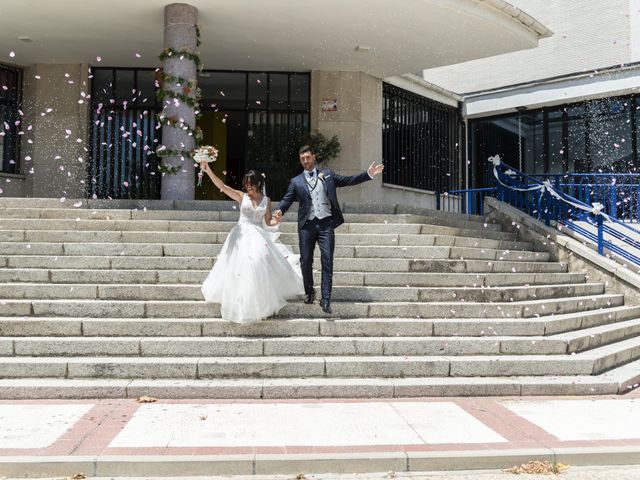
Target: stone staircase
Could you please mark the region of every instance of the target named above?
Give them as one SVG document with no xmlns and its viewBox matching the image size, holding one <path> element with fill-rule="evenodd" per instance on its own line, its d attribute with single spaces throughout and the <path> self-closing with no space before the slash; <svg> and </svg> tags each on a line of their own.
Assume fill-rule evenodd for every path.
<svg viewBox="0 0 640 480">
<path fill-rule="evenodd" d="M 640 306 L 626 305 L 623 296 L 607 291 L 604 284 L 591 282 L 584 272 L 569 272 L 566 264 L 550 261 L 550 253 L 534 251 L 531 245 L 479 217 L 375 213 L 346 213 L 346 223 L 336 233 L 333 315 L 325 315 L 319 307 L 292 301 L 276 318 L 243 327 L 220 319 L 218 306 L 201 301 L 200 286 L 238 215 L 229 203 L 193 203 L 204 210 L 101 209 L 52 199 L 0 199 L 0 398 L 74 398 L 154 396 L 176 398 L 411 397 L 415 396 L 608 394 L 626 392 L 640 357 Z M 282 242 L 295 245 L 298 237 L 291 213 L 282 227 Z"/>
</svg>

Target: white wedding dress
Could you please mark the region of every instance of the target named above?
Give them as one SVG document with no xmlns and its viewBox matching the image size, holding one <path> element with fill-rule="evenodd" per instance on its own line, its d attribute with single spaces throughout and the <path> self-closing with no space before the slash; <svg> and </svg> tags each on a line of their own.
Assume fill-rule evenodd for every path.
<svg viewBox="0 0 640 480">
<path fill-rule="evenodd" d="M 201 289 L 206 302 L 221 303 L 221 317 L 225 320 L 241 323 L 248 323 L 269 317 L 275 314 L 287 304 L 287 300 L 304 293 L 299 257 L 278 240 L 279 232 L 270 230 L 266 225 L 264 220 L 269 200 L 265 196 L 256 208 L 245 193 L 240 204 L 240 218 L 229 234 L 213 267 L 204 282 Z"/>
</svg>

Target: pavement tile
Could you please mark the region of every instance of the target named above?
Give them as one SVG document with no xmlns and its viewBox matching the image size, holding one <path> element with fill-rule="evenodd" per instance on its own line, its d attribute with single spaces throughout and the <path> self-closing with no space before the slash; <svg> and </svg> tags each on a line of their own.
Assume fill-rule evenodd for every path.
<svg viewBox="0 0 640 480">
<path fill-rule="evenodd" d="M 630 464 L 640 459 L 640 431 L 636 432 L 640 411 L 640 399 L 636 396 L 614 397 L 442 398 L 395 399 L 271 400 L 161 400 L 155 403 L 139 404 L 133 399 L 0 401 L 0 469 L 16 477 L 35 470 L 45 476 L 57 476 L 65 468 L 84 468 L 93 475 L 115 476 L 127 474 L 144 476 L 191 475 L 235 472 L 242 475 L 289 473 L 293 471 L 318 472 L 416 471 L 433 469 L 502 468 L 535 459 L 554 459 L 576 465 Z"/>
</svg>

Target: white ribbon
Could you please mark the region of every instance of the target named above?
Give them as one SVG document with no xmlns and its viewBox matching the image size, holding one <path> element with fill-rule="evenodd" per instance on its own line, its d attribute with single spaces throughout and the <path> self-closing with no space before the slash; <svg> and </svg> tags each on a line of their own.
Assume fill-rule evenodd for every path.
<svg viewBox="0 0 640 480">
<path fill-rule="evenodd" d="M 506 184 L 501 181 L 499 177 L 498 167 L 502 164 L 501 158 L 497 155 L 489 158 L 488 161 L 494 165 L 493 170 L 494 176 L 497 182 L 501 185 L 512 190 L 522 192 L 527 192 L 540 191 L 541 196 L 546 190 L 553 197 L 566 203 L 580 210 L 588 212 L 594 215 L 602 215 L 605 220 L 611 221 L 611 217 L 604 213 L 602 211 L 604 207 L 600 202 L 593 203 L 591 207 L 575 203 L 565 198 L 557 191 L 552 186 L 550 180 L 544 180 L 542 184 L 527 188 L 517 188 Z M 515 175 L 515 171 L 509 170 L 504 174 L 511 176 Z"/>
</svg>

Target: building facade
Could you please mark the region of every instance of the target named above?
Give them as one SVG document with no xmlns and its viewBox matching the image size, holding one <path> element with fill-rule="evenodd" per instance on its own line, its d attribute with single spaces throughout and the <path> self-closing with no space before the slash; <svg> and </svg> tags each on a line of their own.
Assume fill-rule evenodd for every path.
<svg viewBox="0 0 640 480">
<path fill-rule="evenodd" d="M 605 3 L 589 0 L 537 2 L 533 0 L 516 0 L 512 4 L 529 12 L 554 31 L 554 35 L 541 41 L 537 49 L 515 52 L 445 67 L 424 70 L 424 79 L 463 96 L 463 115 L 467 128 L 468 164 L 468 186 L 482 187 L 488 184 L 487 157 L 498 154 L 509 164 L 527 173 L 542 174 L 593 172 L 636 173 L 640 171 L 638 152 L 640 94 L 640 2 L 636 0 L 613 0 Z"/>
<path fill-rule="evenodd" d="M 64 8 L 29 0 L 4 6 L 0 12 L 0 88 L 0 115 L 2 119 L 0 187 L 4 196 L 155 199 L 161 198 L 169 181 L 179 186 L 174 198 L 197 200 L 222 198 L 209 184 L 198 186 L 192 160 L 176 154 L 177 172 L 164 172 L 159 154 L 168 142 L 190 149 L 197 129 L 202 130 L 202 143 L 217 146 L 220 155 L 213 167 L 236 187 L 245 171 L 252 168 L 266 172 L 270 195 L 277 200 L 283 193 L 289 178 L 299 171 L 296 151 L 306 133 L 317 131 L 328 137 L 337 136 L 341 144 L 341 154 L 328 165 L 344 174 L 356 173 L 383 159 L 387 166 L 384 178 L 365 188 L 352 188 L 342 196 L 345 201 L 429 205 L 434 201 L 429 193 L 463 187 L 467 182 L 465 128 L 461 98 L 410 73 L 535 46 L 552 33 L 532 16 L 502 0 L 399 1 L 391 15 L 385 0 L 308 2 L 285 0 L 210 3 L 204 0 L 168 5 L 156 1 L 139 4 L 116 0 L 106 5 L 66 0 Z M 193 119 L 168 117 L 167 111 L 188 105 L 198 92 L 200 99 Z M 197 67 L 182 84 L 166 72 L 178 65 L 189 66 L 184 57 Z M 455 42 L 435 44 L 434 39 L 446 38 L 452 28 L 465 29 L 466 35 Z M 173 89 L 169 98 L 158 95 L 168 83 Z M 166 128 L 167 118 L 180 125 L 174 130 Z M 183 178 L 181 184 L 170 175 Z"/>
</svg>

